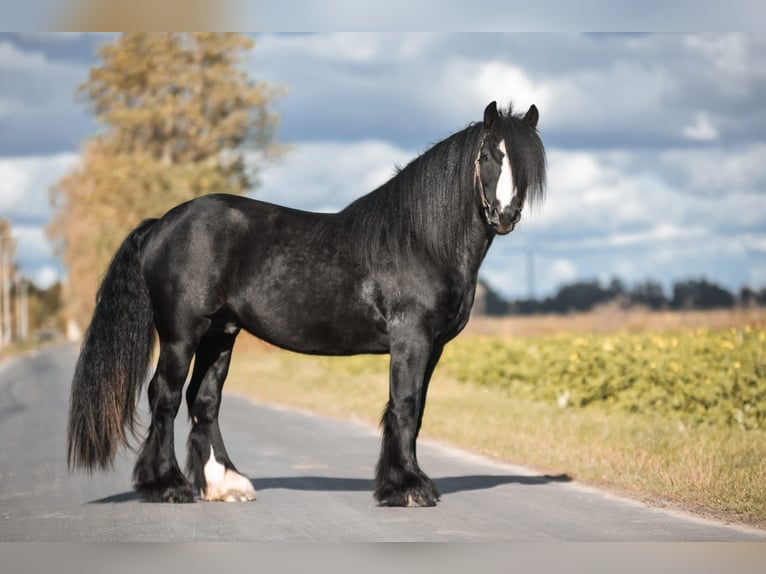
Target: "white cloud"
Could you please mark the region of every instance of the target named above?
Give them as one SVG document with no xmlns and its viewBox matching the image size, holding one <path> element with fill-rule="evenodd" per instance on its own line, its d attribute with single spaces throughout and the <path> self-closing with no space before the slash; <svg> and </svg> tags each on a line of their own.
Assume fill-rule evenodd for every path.
<svg viewBox="0 0 766 574">
<path fill-rule="evenodd" d="M 709 142 L 717 140 L 719 136 L 718 131 L 706 113 L 701 112 L 697 114 L 693 123 L 683 128 L 683 136 L 689 140 L 703 142 Z"/>
<path fill-rule="evenodd" d="M 758 191 L 766 190 L 766 144 L 760 142 L 749 146 L 735 148 L 718 146 L 701 149 L 671 149 L 660 153 L 658 159 L 660 164 L 655 168 L 666 173 L 684 189 L 691 193 L 721 197 L 735 190 Z"/>
<path fill-rule="evenodd" d="M 762 262 L 758 262 L 753 264 L 749 270 L 748 283 L 751 286 L 766 286 L 766 263 Z"/>
<path fill-rule="evenodd" d="M 86 33 L 80 32 L 57 32 L 53 33 L 49 32 L 23 32 L 18 34 L 20 36 L 28 40 L 43 43 L 49 43 L 57 45 L 66 44 L 80 40 Z M 97 33 L 89 33 L 98 35 L 113 34 L 99 32 Z"/>
<path fill-rule="evenodd" d="M 678 208 L 670 200 L 666 184 L 661 180 L 625 168 L 623 155 L 609 152 L 572 152 L 555 149 L 549 151 L 549 185 L 548 196 L 539 222 L 535 222 L 535 227 L 540 230 L 562 232 L 576 236 L 582 236 L 598 229 L 600 233 L 615 232 L 624 227 L 646 227 L 655 222 L 657 217 L 670 216 Z M 658 209 L 661 204 L 664 211 Z"/>
<path fill-rule="evenodd" d="M 628 243 L 651 238 L 669 240 L 681 235 L 698 236 L 706 232 L 714 235 L 716 229 L 730 229 L 743 225 L 766 229 L 766 210 L 763 206 L 763 185 L 766 181 L 766 147 L 760 144 L 742 149 L 724 150 L 674 150 L 670 152 L 643 152 L 635 155 L 625 152 L 572 152 L 556 149 L 549 151 L 549 194 L 540 220 L 529 222 L 535 231 L 566 236 L 573 241 L 595 237 L 611 236 L 610 243 Z"/>
<path fill-rule="evenodd" d="M 8 97 L 4 97 L 0 94 L 0 120 L 6 119 L 16 112 L 21 107 L 20 103 L 16 100 Z"/>
<path fill-rule="evenodd" d="M 731 80 L 732 76 L 739 76 L 766 75 L 766 64 L 755 54 L 764 48 L 766 44 L 761 36 L 754 34 L 704 34 L 702 35 L 692 35 L 684 37 L 684 44 L 691 52 L 699 54 L 711 65 L 712 71 L 717 77 Z M 732 87 L 724 86 L 725 90 Z"/>
<path fill-rule="evenodd" d="M 380 59 L 391 59 L 398 60 L 418 55 L 430 41 L 430 34 L 386 34 L 364 33 L 342 33 L 294 35 L 268 34 L 257 39 L 257 44 L 253 57 L 253 62 L 256 66 L 266 64 L 270 60 L 291 57 L 305 58 L 323 62 L 325 65 L 374 62 L 378 64 Z"/>
<path fill-rule="evenodd" d="M 565 259 L 556 259 L 549 265 L 545 271 L 546 279 L 546 283 L 557 285 L 573 281 L 578 277 L 578 272 L 577 268 L 572 261 Z"/>
<path fill-rule="evenodd" d="M 350 143 L 328 142 L 314 142 L 297 145 L 278 163 L 265 167 L 259 176 L 262 184 L 253 195 L 258 199 L 301 209 L 321 211 L 337 211 L 355 199 L 371 191 L 395 175 L 395 165 L 404 165 L 415 157 L 414 153 L 403 150 L 384 142 L 370 140 Z"/>
<path fill-rule="evenodd" d="M 0 41 L 0 69 L 12 70 L 14 69 L 19 70 L 40 69 L 46 66 L 48 62 L 47 58 L 41 52 L 27 51 L 20 50 L 12 43 L 8 41 Z"/>
<path fill-rule="evenodd" d="M 682 36 L 676 35 L 621 36 L 545 35 L 379 34 L 332 34 L 300 36 L 268 35 L 260 37 L 252 61 L 254 76 L 287 85 L 285 125 L 292 130 L 318 130 L 327 139 L 332 128 L 365 138 L 409 135 L 413 132 L 446 134 L 448 129 L 481 119 L 481 111 L 489 100 L 514 101 L 520 111 L 534 103 L 540 108 L 542 133 L 568 137 L 569 145 L 600 146 L 636 142 L 663 145 L 690 137 L 709 142 L 716 137 L 753 139 L 758 126 L 766 123 L 766 116 L 754 124 L 753 119 L 759 112 L 766 57 L 766 41 L 751 34 Z M 707 110 L 700 118 L 690 118 L 687 110 Z M 328 118 L 342 123 L 334 128 Z"/>
<path fill-rule="evenodd" d="M 0 115 L 0 154 L 5 156 L 36 155 L 73 151 L 76 146 L 95 126 L 81 105 L 77 105 L 74 100 L 75 90 L 88 77 L 88 64 L 64 58 L 60 53 L 62 46 L 54 43 L 39 44 L 33 48 L 22 48 L 14 44 L 15 37 L 0 38 Z"/>
<path fill-rule="evenodd" d="M 759 252 L 764 255 L 766 255 L 766 235 L 762 234 L 763 235 L 750 234 L 746 233 L 741 235 L 738 237 L 745 249 Z"/>
<path fill-rule="evenodd" d="M 515 113 L 523 113 L 533 103 L 546 114 L 550 108 L 551 98 L 548 85 L 535 81 L 519 66 L 499 60 L 476 59 L 460 56 L 450 58 L 436 58 L 434 66 L 423 68 L 412 65 L 405 82 L 418 88 L 409 97 L 417 97 L 428 111 L 445 128 L 442 135 L 447 135 L 449 127 L 456 131 L 470 122 L 482 120 L 484 107 L 493 100 L 503 107 L 512 102 Z"/>
<path fill-rule="evenodd" d="M 57 279 L 58 273 L 51 247 L 44 228 L 50 215 L 48 192 L 50 186 L 76 163 L 78 156 L 74 154 L 62 154 L 46 157 L 0 158 L 0 217 L 10 220 L 16 239 L 15 259 L 24 275 L 33 278 L 38 285 L 46 286 Z"/>
<path fill-rule="evenodd" d="M 30 157 L 0 158 L 0 217 L 15 219 L 27 219 L 44 220 L 49 216 L 50 210 L 48 198 L 48 193 L 51 186 L 76 164 L 79 156 L 73 153 L 67 153 L 50 156 Z"/>
<path fill-rule="evenodd" d="M 49 261 L 52 257 L 52 249 L 46 235 L 43 226 L 20 225 L 13 228 L 17 235 L 17 242 L 16 255 L 18 260 L 25 261 L 38 262 Z"/>
<path fill-rule="evenodd" d="M 37 269 L 33 278 L 34 283 L 41 289 L 46 289 L 60 279 L 59 272 L 54 266 L 46 265 Z"/>
<path fill-rule="evenodd" d="M 571 69 L 564 73 L 559 70 L 534 69 L 532 62 L 518 63 L 512 59 L 488 61 L 458 57 L 444 62 L 442 72 L 426 72 L 438 75 L 438 82 L 428 82 L 420 89 L 432 91 L 434 85 L 440 86 L 439 93 L 432 99 L 442 105 L 451 104 L 451 118 L 475 118 L 477 109 L 494 99 L 501 103 L 513 100 L 517 112 L 522 112 L 534 103 L 541 111 L 540 127 L 543 133 L 557 132 L 594 134 L 602 133 L 612 137 L 615 132 L 628 134 L 632 137 L 649 133 L 662 138 L 673 137 L 672 125 L 682 129 L 671 108 L 664 109 L 660 103 L 676 96 L 681 89 L 681 80 L 668 68 L 636 59 L 619 59 L 600 67 L 591 66 Z M 662 117 L 661 121 L 646 122 L 647 117 Z M 446 92 L 457 97 L 444 98 Z"/>
</svg>

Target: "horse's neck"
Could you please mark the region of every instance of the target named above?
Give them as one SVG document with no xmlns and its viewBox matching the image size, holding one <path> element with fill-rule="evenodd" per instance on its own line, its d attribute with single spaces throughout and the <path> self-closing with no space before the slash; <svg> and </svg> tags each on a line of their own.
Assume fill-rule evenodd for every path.
<svg viewBox="0 0 766 574">
<path fill-rule="evenodd" d="M 475 231 L 468 241 L 463 252 L 464 254 L 462 258 L 456 261 L 456 271 L 463 275 L 467 281 L 476 281 L 480 267 L 491 245 L 494 238 L 494 233 L 488 233 L 485 225 L 482 219 L 477 216 L 474 225 Z"/>
</svg>

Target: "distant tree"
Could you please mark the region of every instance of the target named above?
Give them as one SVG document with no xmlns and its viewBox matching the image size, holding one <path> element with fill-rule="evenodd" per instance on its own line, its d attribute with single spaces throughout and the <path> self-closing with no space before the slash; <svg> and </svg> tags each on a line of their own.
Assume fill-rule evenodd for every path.
<svg viewBox="0 0 766 574">
<path fill-rule="evenodd" d="M 486 282 L 482 279 L 479 279 L 479 288 L 476 292 L 481 291 L 483 297 L 482 306 L 483 314 L 491 316 L 498 316 L 507 314 L 509 310 L 509 302 L 505 299 Z"/>
<path fill-rule="evenodd" d="M 6 261 L 10 262 L 14 259 L 15 249 L 16 246 L 13 237 L 11 222 L 6 219 L 0 217 L 0 257 L 0 261 Z"/>
<path fill-rule="evenodd" d="M 743 286 L 740 290 L 738 300 L 739 298 L 739 304 L 745 307 L 750 307 L 754 306 L 758 304 L 758 296 L 757 292 L 748 286 Z"/>
<path fill-rule="evenodd" d="M 623 297 L 626 293 L 625 283 L 618 277 L 613 277 L 610 281 L 608 288 L 607 286 L 608 298 L 613 299 Z"/>
<path fill-rule="evenodd" d="M 691 280 L 676 282 L 673 287 L 673 297 L 671 303 L 671 307 L 678 309 L 700 309 L 729 308 L 733 306 L 735 301 L 733 294 L 727 290 L 715 284 L 703 279 L 701 280 Z"/>
<path fill-rule="evenodd" d="M 543 301 L 537 299 L 531 298 L 529 299 L 523 299 L 515 300 L 509 304 L 508 311 L 510 314 L 519 315 L 529 315 L 548 312 L 550 311 Z"/>
<path fill-rule="evenodd" d="M 629 295 L 631 304 L 644 305 L 655 310 L 664 308 L 668 305 L 668 301 L 665 295 L 664 290 L 661 284 L 655 281 L 650 280 L 646 280 L 636 284 L 630 291 Z"/>
<path fill-rule="evenodd" d="M 68 301 L 71 313 L 82 326 L 88 323 L 94 302 L 97 285 L 111 257 L 125 235 L 145 217 L 159 216 L 176 204 L 209 192 L 244 193 L 252 187 L 256 172 L 245 165 L 243 151 L 245 144 L 267 156 L 275 152 L 274 133 L 278 118 L 270 109 L 279 92 L 266 84 L 251 81 L 239 65 L 255 44 L 251 38 L 237 34 L 201 33 L 125 33 L 99 50 L 101 64 L 91 69 L 89 78 L 77 91 L 104 127 L 83 148 L 80 164 L 50 190 L 54 216 L 48 230 L 68 271 Z"/>
<path fill-rule="evenodd" d="M 591 309 L 596 305 L 610 299 L 611 295 L 609 290 L 603 288 L 597 280 L 591 281 L 580 281 L 565 285 L 559 288 L 558 292 L 553 299 L 554 311 L 558 312 L 577 311 L 586 311 Z"/>
<path fill-rule="evenodd" d="M 65 319 L 63 315 L 63 287 L 61 282 L 57 282 L 45 289 L 39 287 L 33 283 L 29 284 L 28 294 L 29 306 L 29 325 L 30 333 L 43 329 L 52 329 L 62 333 L 65 329 Z"/>
</svg>

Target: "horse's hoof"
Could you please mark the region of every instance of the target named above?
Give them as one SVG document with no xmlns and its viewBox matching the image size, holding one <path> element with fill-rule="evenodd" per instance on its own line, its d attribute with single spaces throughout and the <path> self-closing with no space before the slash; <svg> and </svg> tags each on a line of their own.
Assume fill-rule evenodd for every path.
<svg viewBox="0 0 766 574">
<path fill-rule="evenodd" d="M 170 485 L 162 485 L 156 483 L 148 485 L 136 485 L 136 489 L 141 495 L 145 502 L 178 503 L 190 503 L 194 502 L 194 495 L 190 484 Z"/>
<path fill-rule="evenodd" d="M 376 490 L 374 495 L 380 506 L 403 507 L 434 507 L 441 498 L 433 482 L 427 477 L 421 474 L 407 473 L 402 481 L 398 484 L 381 484 Z"/>
<path fill-rule="evenodd" d="M 249 480 L 245 477 L 231 470 L 227 470 L 226 479 L 223 484 L 218 484 L 214 485 L 208 484 L 206 488 L 200 491 L 200 496 L 203 500 L 210 501 L 235 502 L 247 502 L 256 500 L 256 492 Z"/>
</svg>

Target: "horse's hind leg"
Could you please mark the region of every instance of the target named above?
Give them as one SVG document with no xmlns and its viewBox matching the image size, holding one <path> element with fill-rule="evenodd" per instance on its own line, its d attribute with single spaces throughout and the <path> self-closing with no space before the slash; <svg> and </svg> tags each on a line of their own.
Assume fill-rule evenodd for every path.
<svg viewBox="0 0 766 574">
<path fill-rule="evenodd" d="M 176 459 L 174 447 L 174 422 L 182 397 L 182 390 L 195 347 L 189 341 L 175 341 L 161 340 L 158 366 L 148 388 L 148 395 L 152 416 L 148 434 L 135 466 L 133 474 L 135 489 L 142 494 L 145 500 L 152 502 L 193 502 L 193 494 L 191 486 L 181 471 Z"/>
<path fill-rule="evenodd" d="M 203 338 L 196 352 L 195 365 L 187 394 L 187 402 L 193 425 L 188 441 L 187 472 L 199 490 L 201 498 L 212 501 L 255 501 L 256 493 L 249 479 L 238 473 L 228 455 L 220 431 L 218 419 L 223 386 L 228 370 L 236 334 L 223 331 L 209 331 Z"/>
</svg>

